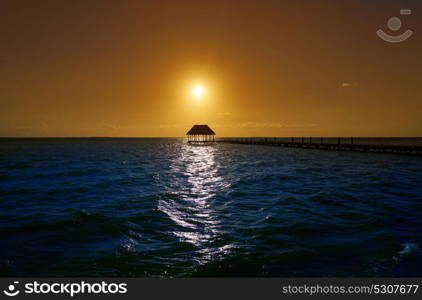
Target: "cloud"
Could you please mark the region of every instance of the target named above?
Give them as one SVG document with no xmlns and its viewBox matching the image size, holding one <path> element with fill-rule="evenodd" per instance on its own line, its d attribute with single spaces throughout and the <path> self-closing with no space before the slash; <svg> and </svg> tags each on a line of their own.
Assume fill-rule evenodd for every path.
<svg viewBox="0 0 422 300">
<path fill-rule="evenodd" d="M 173 129 L 184 128 L 186 127 L 181 124 L 161 124 L 155 127 L 158 127 L 156 128 L 165 129 Z"/>
<path fill-rule="evenodd" d="M 103 128 L 107 129 L 108 130 L 116 131 L 121 129 L 122 128 L 120 124 L 106 124 L 102 126 L 104 127 Z"/>
<path fill-rule="evenodd" d="M 221 112 L 216 114 L 218 115 L 216 116 L 223 116 L 223 117 L 227 116 L 231 116 L 232 114 L 229 112 Z"/>
<path fill-rule="evenodd" d="M 342 82 L 341 85 L 341 87 L 346 88 L 353 86 L 353 83 L 347 82 Z"/>
<path fill-rule="evenodd" d="M 311 128 L 318 127 L 318 124 L 312 123 L 267 123 L 269 122 L 264 123 L 252 122 L 244 122 L 246 123 L 241 123 L 237 125 L 237 127 L 246 128 Z"/>
</svg>

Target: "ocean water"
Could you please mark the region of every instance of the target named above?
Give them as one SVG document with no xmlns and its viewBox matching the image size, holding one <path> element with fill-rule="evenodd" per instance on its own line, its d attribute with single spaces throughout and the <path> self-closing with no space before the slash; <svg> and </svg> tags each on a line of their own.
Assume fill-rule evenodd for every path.
<svg viewBox="0 0 422 300">
<path fill-rule="evenodd" d="M 0 276 L 123 276 L 130 277 L 263 276 L 282 277 L 323 276 L 422 276 L 422 159 L 417 157 L 383 154 L 358 153 L 227 144 L 219 143 L 207 146 L 190 146 L 181 139 L 1 139 L 0 144 Z"/>
</svg>

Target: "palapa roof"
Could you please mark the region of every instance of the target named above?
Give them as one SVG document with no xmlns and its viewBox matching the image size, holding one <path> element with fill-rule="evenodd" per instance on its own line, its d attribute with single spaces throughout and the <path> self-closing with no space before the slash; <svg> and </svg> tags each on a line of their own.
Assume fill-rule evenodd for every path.
<svg viewBox="0 0 422 300">
<path fill-rule="evenodd" d="M 215 132 L 207 125 L 195 125 L 185 134 L 190 135 L 215 135 Z"/>
</svg>

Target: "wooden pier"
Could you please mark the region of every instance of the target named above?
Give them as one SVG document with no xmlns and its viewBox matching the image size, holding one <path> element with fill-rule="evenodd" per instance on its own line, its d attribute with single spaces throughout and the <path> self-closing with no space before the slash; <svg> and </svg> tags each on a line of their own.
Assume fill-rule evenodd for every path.
<svg viewBox="0 0 422 300">
<path fill-rule="evenodd" d="M 305 138 L 301 137 L 289 138 L 278 138 L 267 137 L 263 138 L 222 138 L 216 139 L 216 142 L 236 144 L 272 146 L 297 148 L 310 149 L 315 149 L 339 151 L 351 151 L 375 153 L 385 153 L 400 154 L 422 156 L 422 146 L 392 145 L 356 143 L 354 137 L 346 138 L 311 138 L 313 137 Z"/>
</svg>

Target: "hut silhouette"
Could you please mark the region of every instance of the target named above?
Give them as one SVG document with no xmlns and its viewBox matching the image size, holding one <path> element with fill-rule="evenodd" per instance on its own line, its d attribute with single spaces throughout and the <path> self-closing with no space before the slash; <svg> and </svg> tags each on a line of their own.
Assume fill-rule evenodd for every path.
<svg viewBox="0 0 422 300">
<path fill-rule="evenodd" d="M 214 142 L 214 140 L 215 132 L 207 125 L 194 125 L 186 134 L 188 137 L 188 142 L 193 143 L 195 143 Z"/>
</svg>

